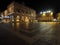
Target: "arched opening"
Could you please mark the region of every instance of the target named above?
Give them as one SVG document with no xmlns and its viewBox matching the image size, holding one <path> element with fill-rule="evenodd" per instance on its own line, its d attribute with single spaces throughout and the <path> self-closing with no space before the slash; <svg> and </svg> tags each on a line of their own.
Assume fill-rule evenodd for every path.
<svg viewBox="0 0 60 45">
<path fill-rule="evenodd" d="M 16 22 L 20 21 L 20 16 L 17 16 L 16 18 Z"/>
</svg>

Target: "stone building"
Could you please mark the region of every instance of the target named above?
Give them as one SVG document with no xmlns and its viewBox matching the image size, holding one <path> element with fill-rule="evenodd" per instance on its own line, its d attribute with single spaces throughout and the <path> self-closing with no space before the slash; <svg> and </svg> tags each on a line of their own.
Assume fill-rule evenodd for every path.
<svg viewBox="0 0 60 45">
<path fill-rule="evenodd" d="M 57 20 L 60 21 L 60 13 L 58 13 L 57 16 Z"/>
<path fill-rule="evenodd" d="M 38 16 L 38 21 L 53 21 L 54 17 L 53 16 L 53 12 L 41 12 L 43 13 Z"/>
<path fill-rule="evenodd" d="M 8 5 L 7 9 L 1 13 L 2 19 L 3 17 L 3 22 L 21 22 L 19 21 L 28 22 L 33 22 L 36 18 L 36 11 L 24 5 L 20 4 L 16 2 L 13 2 L 9 5 Z"/>
</svg>

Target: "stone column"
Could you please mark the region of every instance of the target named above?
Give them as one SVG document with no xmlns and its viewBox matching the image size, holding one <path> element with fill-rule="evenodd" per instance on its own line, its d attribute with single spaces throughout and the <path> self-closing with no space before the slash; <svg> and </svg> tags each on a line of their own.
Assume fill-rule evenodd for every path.
<svg viewBox="0 0 60 45">
<path fill-rule="evenodd" d="M 14 17 L 14 22 L 16 22 L 16 14 Z"/>
</svg>

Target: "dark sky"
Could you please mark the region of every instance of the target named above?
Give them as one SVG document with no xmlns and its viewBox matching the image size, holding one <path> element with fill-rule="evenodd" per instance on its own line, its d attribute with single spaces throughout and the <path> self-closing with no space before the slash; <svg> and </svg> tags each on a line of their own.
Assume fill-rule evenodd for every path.
<svg viewBox="0 0 60 45">
<path fill-rule="evenodd" d="M 25 5 L 34 9 L 38 12 L 40 12 L 42 10 L 46 10 L 50 9 L 54 11 L 54 13 L 59 12 L 60 10 L 60 1 L 58 0 L 0 0 L 0 11 L 4 11 L 2 10 L 6 9 L 7 5 L 9 4 L 13 1 L 20 3 L 25 2 Z"/>
</svg>

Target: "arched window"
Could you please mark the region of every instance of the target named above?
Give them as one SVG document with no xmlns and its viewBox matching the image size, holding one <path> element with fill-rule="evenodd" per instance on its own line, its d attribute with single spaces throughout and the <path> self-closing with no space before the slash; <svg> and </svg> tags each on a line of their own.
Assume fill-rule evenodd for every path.
<svg viewBox="0 0 60 45">
<path fill-rule="evenodd" d="M 20 17 L 18 15 L 16 18 L 16 21 L 19 21 Z"/>
<path fill-rule="evenodd" d="M 9 13 L 14 12 L 14 6 L 10 6 L 12 7 L 9 7 Z"/>
</svg>

